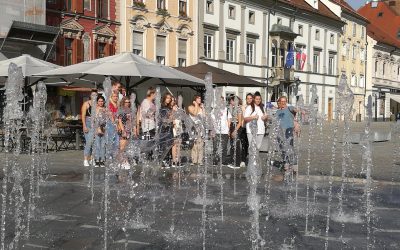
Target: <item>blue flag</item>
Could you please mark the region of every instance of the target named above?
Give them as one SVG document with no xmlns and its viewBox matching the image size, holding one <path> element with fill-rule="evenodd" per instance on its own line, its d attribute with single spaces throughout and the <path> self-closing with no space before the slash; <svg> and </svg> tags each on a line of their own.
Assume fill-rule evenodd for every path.
<svg viewBox="0 0 400 250">
<path fill-rule="evenodd" d="M 293 47 L 291 47 L 287 54 L 285 67 L 287 68 L 291 68 L 294 64 L 294 52 Z"/>
</svg>

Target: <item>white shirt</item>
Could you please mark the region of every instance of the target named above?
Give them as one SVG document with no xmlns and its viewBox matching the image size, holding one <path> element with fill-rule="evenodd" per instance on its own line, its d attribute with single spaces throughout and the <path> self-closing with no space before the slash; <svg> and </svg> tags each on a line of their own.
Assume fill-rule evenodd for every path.
<svg viewBox="0 0 400 250">
<path fill-rule="evenodd" d="M 217 120 L 213 111 L 212 115 L 213 121 L 214 121 L 216 134 L 229 134 L 228 120 L 233 118 L 231 114 L 226 107 L 225 109 L 221 109 L 218 113 L 217 111 L 218 118 L 220 118 L 220 120 Z"/>
<path fill-rule="evenodd" d="M 257 126 L 257 134 L 260 135 L 260 134 L 264 135 L 265 133 L 265 124 L 263 120 L 262 121 L 262 116 L 264 115 L 260 107 L 259 106 L 255 106 L 255 109 L 253 113 L 252 108 L 252 106 L 250 105 L 246 107 L 244 117 L 245 118 L 256 115 L 258 115 Z M 250 123 L 253 122 L 255 121 L 251 121 L 246 123 L 246 132 L 251 134 Z"/>
<path fill-rule="evenodd" d="M 145 98 L 142 102 L 140 107 L 141 117 L 142 118 L 141 122 L 142 132 L 147 132 L 155 128 L 155 114 L 156 108 L 154 103 Z"/>
</svg>

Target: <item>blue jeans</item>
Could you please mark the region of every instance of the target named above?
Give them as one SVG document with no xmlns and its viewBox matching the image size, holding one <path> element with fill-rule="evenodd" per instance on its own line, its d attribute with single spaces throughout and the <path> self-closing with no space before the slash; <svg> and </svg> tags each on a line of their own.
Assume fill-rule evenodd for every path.
<svg viewBox="0 0 400 250">
<path fill-rule="evenodd" d="M 92 155 L 92 150 L 93 138 L 94 140 L 93 135 L 92 126 L 91 117 L 86 117 L 86 126 L 88 130 L 88 132 L 83 134 L 85 138 L 84 155 L 86 157 L 88 157 Z"/>
<path fill-rule="evenodd" d="M 106 125 L 107 141 L 107 150 L 110 150 L 110 152 L 107 152 L 107 155 L 113 157 L 115 156 L 119 149 L 119 136 L 117 132 L 116 126 L 110 121 L 108 121 Z"/>
<path fill-rule="evenodd" d="M 105 161 L 105 148 L 106 142 L 105 135 L 99 136 L 100 135 L 96 135 L 95 144 L 96 144 L 95 151 L 95 160 L 96 162 Z"/>
</svg>

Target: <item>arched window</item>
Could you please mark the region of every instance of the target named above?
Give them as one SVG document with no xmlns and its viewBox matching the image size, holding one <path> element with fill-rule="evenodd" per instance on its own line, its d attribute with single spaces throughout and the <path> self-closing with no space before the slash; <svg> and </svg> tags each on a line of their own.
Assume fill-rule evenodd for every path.
<svg viewBox="0 0 400 250">
<path fill-rule="evenodd" d="M 283 40 L 280 44 L 279 55 L 279 59 L 280 65 L 278 66 L 283 67 L 284 67 L 285 63 L 285 43 Z"/>
<path fill-rule="evenodd" d="M 384 77 L 385 73 L 386 63 L 384 61 L 382 69 L 382 74 Z"/>
<path fill-rule="evenodd" d="M 277 65 L 277 44 L 275 40 L 273 42 L 272 40 L 271 51 L 271 67 L 276 67 Z"/>
</svg>

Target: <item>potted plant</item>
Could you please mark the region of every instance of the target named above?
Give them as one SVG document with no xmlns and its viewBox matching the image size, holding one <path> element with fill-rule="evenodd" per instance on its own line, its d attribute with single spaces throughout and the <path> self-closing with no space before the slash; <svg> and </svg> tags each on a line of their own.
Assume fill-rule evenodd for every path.
<svg viewBox="0 0 400 250">
<path fill-rule="evenodd" d="M 158 14 L 156 15 L 160 15 L 165 17 L 168 16 L 169 16 L 168 10 L 166 9 L 158 9 L 156 13 Z"/>
</svg>

